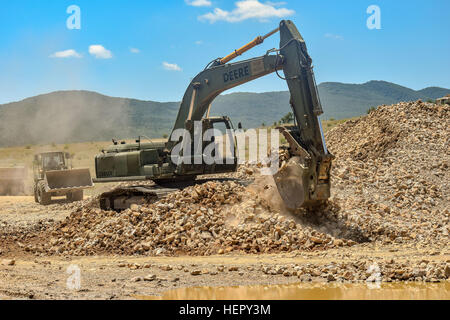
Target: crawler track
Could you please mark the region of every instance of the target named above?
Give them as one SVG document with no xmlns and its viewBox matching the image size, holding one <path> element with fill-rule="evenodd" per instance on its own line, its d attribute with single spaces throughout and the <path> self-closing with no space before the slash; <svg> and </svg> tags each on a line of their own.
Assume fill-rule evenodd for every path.
<svg viewBox="0 0 450 320">
<path fill-rule="evenodd" d="M 103 210 L 109 210 L 120 211 L 129 208 L 132 204 L 136 204 L 140 205 L 153 203 L 164 198 L 169 194 L 183 189 L 187 187 L 208 182 L 209 181 L 217 181 L 221 182 L 226 181 L 234 181 L 244 186 L 248 186 L 251 182 L 250 180 L 246 180 L 230 178 L 205 178 L 192 181 L 169 182 L 161 183 L 119 186 L 112 190 L 104 193 L 100 197 L 100 208 Z"/>
</svg>

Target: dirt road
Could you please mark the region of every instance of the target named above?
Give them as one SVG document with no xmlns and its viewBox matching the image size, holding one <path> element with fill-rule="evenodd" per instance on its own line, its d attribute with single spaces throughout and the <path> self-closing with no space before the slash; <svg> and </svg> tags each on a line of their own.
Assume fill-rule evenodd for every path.
<svg viewBox="0 0 450 320">
<path fill-rule="evenodd" d="M 46 221 L 58 221 L 64 219 L 70 212 L 70 208 L 65 206 L 66 202 L 65 200 L 56 200 L 52 205 L 45 207 L 35 203 L 33 196 L 19 196 L 17 197 L 0 197 L 0 225 L 3 227 L 7 226 L 10 227 L 23 227 L 31 225 L 38 222 L 39 220 Z"/>
<path fill-rule="evenodd" d="M 151 296 L 160 295 L 169 290 L 180 288 L 207 286 L 236 286 L 282 284 L 304 282 L 330 282 L 334 265 L 338 268 L 355 263 L 364 263 L 364 268 L 357 272 L 348 267 L 349 276 L 362 276 L 357 282 L 363 282 L 371 274 L 366 272 L 372 264 L 384 269 L 390 262 L 394 264 L 393 273 L 398 266 L 425 263 L 430 269 L 435 265 L 441 265 L 450 259 L 450 252 L 445 251 L 437 253 L 432 250 L 418 250 L 414 248 L 399 248 L 395 246 L 379 248 L 370 244 L 341 250 L 335 250 L 325 253 L 280 254 L 272 255 L 241 255 L 237 254 L 221 256 L 195 257 L 135 257 L 129 256 L 67 257 L 24 257 L 14 260 L 14 265 L 5 265 L 10 259 L 3 257 L 3 263 L 0 267 L 0 297 L 26 299 L 135 299 L 141 296 Z M 72 282 L 78 269 L 80 277 L 80 287 Z M 340 277 L 336 283 L 345 283 L 350 282 Z"/>
</svg>

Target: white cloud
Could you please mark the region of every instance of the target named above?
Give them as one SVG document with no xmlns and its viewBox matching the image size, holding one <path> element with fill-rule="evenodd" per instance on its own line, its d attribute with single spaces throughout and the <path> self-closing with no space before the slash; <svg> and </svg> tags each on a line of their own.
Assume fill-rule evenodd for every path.
<svg viewBox="0 0 450 320">
<path fill-rule="evenodd" d="M 266 1 L 267 6 L 268 5 L 275 6 L 280 6 L 285 5 L 288 3 L 286 2 L 276 2 Z"/>
<path fill-rule="evenodd" d="M 90 46 L 89 47 L 89 53 L 94 56 L 98 59 L 108 59 L 112 58 L 112 54 L 110 50 L 108 50 L 101 45 L 92 45 Z"/>
<path fill-rule="evenodd" d="M 330 33 L 326 33 L 325 36 L 327 38 L 335 39 L 338 40 L 342 40 L 344 39 L 343 36 L 335 34 Z"/>
<path fill-rule="evenodd" d="M 198 45 L 202 45 L 203 43 L 203 41 L 201 40 L 195 41 L 195 44 Z"/>
<path fill-rule="evenodd" d="M 217 21 L 224 21 L 232 23 L 243 21 L 249 19 L 257 19 L 262 22 L 266 22 L 270 18 L 281 18 L 293 15 L 296 11 L 285 8 L 276 8 L 285 3 L 278 3 L 268 2 L 262 3 L 258 0 L 242 0 L 235 3 L 236 7 L 231 11 L 223 10 L 219 8 L 215 8 L 213 12 L 208 13 L 198 17 L 202 21 L 208 21 L 213 24 Z"/>
<path fill-rule="evenodd" d="M 51 58 L 82 58 L 82 55 L 78 53 L 74 50 L 72 49 L 68 49 L 70 50 L 59 51 L 54 53 L 49 56 Z"/>
<path fill-rule="evenodd" d="M 164 68 L 165 69 L 171 71 L 182 71 L 182 69 L 176 64 L 169 63 L 167 62 L 163 62 L 162 64 Z"/>
<path fill-rule="evenodd" d="M 140 51 L 138 48 L 130 48 L 130 52 L 133 53 L 137 54 L 141 52 Z"/>
<path fill-rule="evenodd" d="M 198 7 L 211 6 L 211 1 L 207 0 L 185 0 L 186 4 L 192 6 Z"/>
</svg>

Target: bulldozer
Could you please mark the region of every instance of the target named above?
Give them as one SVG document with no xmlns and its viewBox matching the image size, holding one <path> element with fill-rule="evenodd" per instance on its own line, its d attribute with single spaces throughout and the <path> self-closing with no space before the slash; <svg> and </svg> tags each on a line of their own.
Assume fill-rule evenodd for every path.
<svg viewBox="0 0 450 320">
<path fill-rule="evenodd" d="M 36 154 L 33 163 L 34 185 L 34 197 L 36 202 L 42 205 L 47 205 L 51 203 L 52 197 L 58 197 L 65 196 L 67 200 L 71 202 L 83 200 L 83 190 L 94 186 L 89 169 L 73 169 L 70 154 L 66 152 L 48 152 Z"/>
<path fill-rule="evenodd" d="M 13 196 L 23 194 L 25 193 L 25 182 L 27 178 L 28 173 L 27 168 L 23 167 L 16 167 L 12 168 L 0 168 L 0 195 L 11 195 Z"/>
<path fill-rule="evenodd" d="M 258 36 L 254 40 L 228 55 L 211 61 L 206 68 L 193 78 L 184 95 L 169 141 L 142 143 L 140 138 L 134 143 L 114 143 L 95 157 L 96 177 L 95 182 L 153 181 L 158 185 L 164 186 L 167 182 L 193 181 L 199 175 L 234 172 L 237 168 L 237 151 L 233 149 L 232 156 L 217 163 L 209 164 L 201 160 L 209 142 L 201 142 L 195 145 L 195 135 L 200 131 L 201 137 L 207 130 L 220 125 L 228 129 L 234 129 L 229 117 L 209 117 L 210 109 L 215 98 L 223 92 L 267 75 L 274 73 L 287 82 L 291 97 L 290 102 L 295 120 L 293 125 L 278 128 L 289 143 L 288 151 L 290 158 L 274 176 L 277 188 L 288 209 L 294 210 L 304 207 L 315 207 L 324 203 L 330 196 L 330 172 L 333 155 L 329 153 L 326 146 L 319 116 L 323 111 L 319 97 L 313 71 L 312 60 L 308 54 L 305 42 L 294 23 L 289 20 L 283 20 L 276 29 L 263 36 Z M 135 186 L 110 192 L 101 198 L 102 209 L 114 209 L 118 202 L 124 203 L 139 192 L 139 196 L 147 196 L 152 199 L 158 194 L 153 190 L 146 190 L 146 186 Z M 230 62 L 277 32 L 281 33 L 279 49 L 271 49 L 263 56 L 236 62 Z M 177 157 L 172 156 L 182 140 L 194 141 L 190 148 L 183 148 Z M 188 132 L 178 140 L 173 137 L 181 130 Z M 200 148 L 200 152 L 194 152 L 196 148 Z M 283 70 L 284 76 L 279 74 Z"/>
</svg>

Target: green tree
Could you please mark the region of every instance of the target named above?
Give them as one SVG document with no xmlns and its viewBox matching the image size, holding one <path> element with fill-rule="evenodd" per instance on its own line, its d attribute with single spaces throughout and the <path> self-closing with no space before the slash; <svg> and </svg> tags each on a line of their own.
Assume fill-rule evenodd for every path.
<svg viewBox="0 0 450 320">
<path fill-rule="evenodd" d="M 280 121 L 282 122 L 280 123 L 286 124 L 290 123 L 294 121 L 294 116 L 292 112 L 287 113 L 286 115 L 282 117 Z"/>
</svg>

